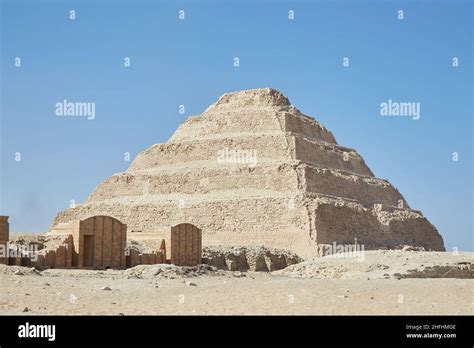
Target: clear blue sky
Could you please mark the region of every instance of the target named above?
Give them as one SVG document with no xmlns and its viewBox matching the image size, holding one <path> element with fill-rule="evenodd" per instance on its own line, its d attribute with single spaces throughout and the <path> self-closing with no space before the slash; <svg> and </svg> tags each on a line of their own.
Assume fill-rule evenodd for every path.
<svg viewBox="0 0 474 348">
<path fill-rule="evenodd" d="M 332 131 L 339 143 L 357 149 L 377 176 L 388 180 L 399 189 L 413 208 L 422 210 L 442 234 L 448 249 L 473 250 L 473 139 L 472 2 L 468 1 L 198 1 L 41 1 L 2 0 L 1 31 L 1 147 L 1 171 L 0 214 L 10 216 L 11 231 L 46 231 L 55 213 L 68 207 L 71 198 L 81 203 L 99 182 L 114 173 L 124 171 L 130 163 L 123 161 L 124 152 L 129 151 L 132 157 L 152 144 L 166 141 L 175 129 L 188 115 L 200 113 L 225 92 L 260 87 L 273 87 L 283 92 L 303 112 L 316 118 Z M 96 102 L 96 119 L 55 117 L 55 104 L 63 100 Z M 408 117 L 380 117 L 379 104 L 387 100 L 421 102 L 421 118 L 415 121 Z M 177 19 L 180 8 L 187 12 L 184 22 Z M 123 68 L 123 58 L 131 57 L 131 68 Z M 342 67 L 343 56 L 351 59 L 349 68 Z M 397 20 L 398 9 L 404 9 L 405 20 Z M 178 113 L 180 103 L 186 105 L 186 116 Z M 76 21 L 69 20 L 68 11 L 76 10 Z M 14 67 L 15 57 L 21 57 L 22 68 Z M 240 57 L 240 68 L 233 67 L 233 57 Z M 459 57 L 459 67 L 452 68 L 452 57 Z M 459 152 L 459 162 L 452 162 L 452 152 Z M 295 10 L 295 20 L 288 20 L 289 9 Z M 15 162 L 15 152 L 21 152 L 21 162 Z"/>
</svg>

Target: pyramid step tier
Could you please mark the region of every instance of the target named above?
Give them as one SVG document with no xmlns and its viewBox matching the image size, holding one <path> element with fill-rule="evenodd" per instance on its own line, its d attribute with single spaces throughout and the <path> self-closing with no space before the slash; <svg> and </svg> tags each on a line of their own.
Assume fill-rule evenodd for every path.
<svg viewBox="0 0 474 348">
<path fill-rule="evenodd" d="M 230 137 L 245 130 L 255 133 L 270 133 L 275 132 L 299 135 L 313 138 L 331 143 L 336 143 L 334 136 L 321 124 L 309 116 L 303 114 L 295 108 L 288 106 L 284 106 L 277 109 L 271 108 L 271 109 L 259 107 L 253 108 L 247 107 L 244 111 L 232 109 L 227 111 L 217 108 L 212 108 L 199 116 L 190 116 L 187 121 L 181 124 L 170 139 L 170 142 L 194 141 L 212 138 L 218 135 L 222 137 Z"/>
<path fill-rule="evenodd" d="M 170 140 L 187 139 L 195 139 L 206 134 L 220 134 L 233 133 L 245 130 L 259 132 L 277 130 L 283 133 L 290 132 L 306 136 L 314 137 L 327 142 L 336 143 L 333 134 L 312 117 L 305 115 L 292 105 L 287 97 L 277 90 L 270 88 L 262 88 L 235 92 L 224 94 L 201 115 L 191 117 L 179 127 Z"/>
<path fill-rule="evenodd" d="M 367 166 L 362 158 L 355 150 L 334 144 L 301 136 L 281 135 L 274 133 L 260 133 L 258 134 L 237 136 L 233 138 L 207 139 L 195 141 L 173 142 L 154 145 L 140 153 L 129 168 L 128 172 L 132 173 L 164 165 L 195 161 L 214 161 L 218 163 L 241 162 L 250 164 L 254 162 L 299 160 L 304 162 L 311 163 L 317 166 L 342 170 L 362 175 L 373 176 L 373 174 Z"/>
<path fill-rule="evenodd" d="M 271 162 L 261 163 L 255 167 L 242 164 L 221 164 L 212 161 L 208 163 L 194 162 L 194 166 L 180 167 L 169 165 L 132 173 L 121 173 L 110 177 L 100 184 L 90 196 L 86 202 L 97 202 L 120 197 L 147 197 L 155 195 L 168 195 L 175 194 L 194 195 L 198 196 L 211 193 L 236 196 L 245 195 L 247 191 L 260 192 L 260 194 L 285 192 L 296 194 L 300 192 L 327 194 L 356 200 L 367 208 L 378 203 L 409 208 L 407 203 L 398 191 L 388 181 L 368 176 L 359 175 L 339 170 L 318 167 L 295 161 L 291 163 Z"/>
</svg>

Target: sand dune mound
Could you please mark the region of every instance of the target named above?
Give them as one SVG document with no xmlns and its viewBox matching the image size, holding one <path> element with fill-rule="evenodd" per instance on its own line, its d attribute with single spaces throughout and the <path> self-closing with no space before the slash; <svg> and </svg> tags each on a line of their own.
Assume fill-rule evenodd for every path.
<svg viewBox="0 0 474 348">
<path fill-rule="evenodd" d="M 272 273 L 274 275 L 296 277 L 300 278 L 345 279 L 414 278 L 474 278 L 474 253 L 456 253 L 394 250 L 366 251 L 360 257 L 351 257 L 340 255 L 331 256 L 300 263 Z"/>
</svg>

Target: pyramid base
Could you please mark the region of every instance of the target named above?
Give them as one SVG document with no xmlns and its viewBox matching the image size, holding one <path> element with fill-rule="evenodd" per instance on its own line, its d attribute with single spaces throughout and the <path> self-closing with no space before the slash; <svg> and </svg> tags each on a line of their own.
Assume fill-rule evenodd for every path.
<svg viewBox="0 0 474 348">
<path fill-rule="evenodd" d="M 370 210 L 357 202 L 335 197 L 313 194 L 263 196 L 240 197 L 220 199 L 214 198 L 199 199 L 195 197 L 172 200 L 158 200 L 142 204 L 138 202 L 125 204 L 121 201 L 106 201 L 83 204 L 59 213 L 54 220 L 52 226 L 75 219 L 83 219 L 95 215 L 106 215 L 111 216 L 127 224 L 128 239 L 137 239 L 144 235 L 161 237 L 162 228 L 185 222 L 191 223 L 202 229 L 203 246 L 219 245 L 230 246 L 259 245 L 293 251 L 306 259 L 321 256 L 321 246 L 337 244 L 345 245 L 357 243 L 364 246 L 364 250 L 391 248 L 403 245 L 422 247 L 428 250 L 445 251 L 441 236 L 433 225 L 417 211 L 376 204 Z"/>
</svg>

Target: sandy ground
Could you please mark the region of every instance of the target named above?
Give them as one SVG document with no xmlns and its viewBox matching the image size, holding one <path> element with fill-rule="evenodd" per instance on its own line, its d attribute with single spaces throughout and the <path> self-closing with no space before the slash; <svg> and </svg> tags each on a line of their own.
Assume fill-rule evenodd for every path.
<svg viewBox="0 0 474 348">
<path fill-rule="evenodd" d="M 79 270 L 50 270 L 39 272 L 27 268 L 10 266 L 6 272 L 3 264 L 0 274 L 0 315 L 12 314 L 21 315 L 66 314 L 136 315 L 177 314 L 306 314 L 310 315 L 331 314 L 474 314 L 474 281 L 470 279 L 441 278 L 415 279 L 378 278 L 336 279 L 302 278 L 258 272 L 246 273 L 223 271 L 186 278 L 168 279 L 150 276 L 138 277 L 132 276 L 130 270 L 122 271 L 115 270 L 101 271 Z"/>
</svg>

